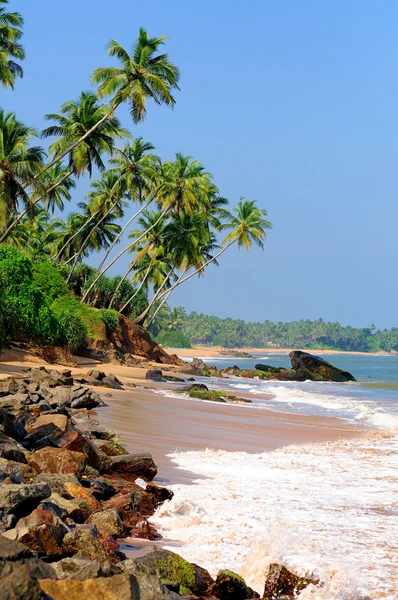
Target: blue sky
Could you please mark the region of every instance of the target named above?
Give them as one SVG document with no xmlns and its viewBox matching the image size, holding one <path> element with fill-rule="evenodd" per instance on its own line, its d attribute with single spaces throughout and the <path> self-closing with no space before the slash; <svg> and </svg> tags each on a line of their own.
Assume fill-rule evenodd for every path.
<svg viewBox="0 0 398 600">
<path fill-rule="evenodd" d="M 389 327 L 397 324 L 398 128 L 397 36 L 398 4 L 393 0 L 361 0 L 326 2 L 303 0 L 253 0 L 247 3 L 203 0 L 199 3 L 154 0 L 145 3 L 128 0 L 70 0 L 64 3 L 47 0 L 11 0 L 11 6 L 23 13 L 26 23 L 24 41 L 28 55 L 24 65 L 26 75 L 14 92 L 2 91 L 2 106 L 33 126 L 41 129 L 45 112 L 57 112 L 62 102 L 78 96 L 81 90 L 89 89 L 89 73 L 96 67 L 112 64 L 103 47 L 111 37 L 128 47 L 133 43 L 140 25 L 154 35 L 166 33 L 170 38 L 166 49 L 183 74 L 175 111 L 151 106 L 146 123 L 133 128 L 125 108 L 118 113 L 124 124 L 153 143 L 162 158 L 172 158 L 177 150 L 201 160 L 232 205 L 242 196 L 259 201 L 273 223 L 264 252 L 255 249 L 249 255 L 236 249 L 223 256 L 220 267 L 209 270 L 203 280 L 192 280 L 175 292 L 172 304 L 182 304 L 189 310 L 252 320 L 289 320 L 321 317 L 351 325 Z M 80 183 L 74 203 L 83 199 L 89 183 Z"/>
</svg>

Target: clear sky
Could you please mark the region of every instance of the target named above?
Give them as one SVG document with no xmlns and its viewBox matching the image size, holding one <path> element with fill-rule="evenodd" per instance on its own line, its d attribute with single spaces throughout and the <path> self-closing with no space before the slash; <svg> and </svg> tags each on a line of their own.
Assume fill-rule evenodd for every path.
<svg viewBox="0 0 398 600">
<path fill-rule="evenodd" d="M 22 121 L 41 129 L 45 112 L 57 112 L 61 104 L 89 88 L 89 73 L 96 67 L 112 64 L 103 47 L 111 37 L 129 48 L 142 25 L 153 35 L 165 33 L 170 37 L 166 50 L 181 70 L 181 88 L 176 109 L 152 108 L 144 125 L 134 128 L 124 108 L 119 113 L 124 125 L 154 144 L 162 158 L 172 158 L 176 150 L 199 159 L 213 175 L 221 191 L 234 204 L 242 195 L 266 208 L 273 225 L 264 252 L 253 250 L 249 255 L 236 249 L 224 255 L 219 268 L 213 267 L 202 280 L 194 279 L 176 291 L 172 304 L 182 304 L 189 310 L 252 320 L 288 320 L 319 317 L 357 326 L 375 324 L 379 327 L 398 325 L 397 309 L 398 207 L 398 72 L 398 3 L 394 0 L 337 0 L 330 2 L 285 0 L 209 1 L 153 0 L 147 3 L 130 0 L 11 0 L 11 7 L 22 12 L 26 20 L 24 41 L 29 58 L 24 62 L 25 76 L 14 92 L 0 91 L 4 109 L 14 110 Z M 89 184 L 80 184 L 74 202 L 82 200 Z"/>
</svg>

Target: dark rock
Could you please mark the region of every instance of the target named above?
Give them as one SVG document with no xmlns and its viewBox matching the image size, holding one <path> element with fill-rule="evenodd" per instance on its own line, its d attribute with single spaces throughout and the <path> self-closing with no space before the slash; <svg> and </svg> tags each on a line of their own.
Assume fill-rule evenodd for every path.
<svg viewBox="0 0 398 600">
<path fill-rule="evenodd" d="M 91 514 L 87 522 L 95 525 L 100 535 L 104 538 L 108 538 L 111 536 L 116 537 L 116 538 L 121 536 L 123 532 L 123 527 L 121 519 L 118 512 L 115 508 L 112 509 L 102 510 Z"/>
<path fill-rule="evenodd" d="M 147 519 L 143 518 L 144 519 L 139 520 L 135 526 L 131 529 L 129 533 L 129 537 L 133 538 L 150 540 L 153 541 L 161 538 L 162 537 L 152 525 L 150 525 Z"/>
<path fill-rule="evenodd" d="M 122 573 L 121 569 L 119 568 L 108 560 L 101 563 L 97 560 L 94 560 L 85 565 L 73 575 L 73 579 L 79 581 L 83 581 L 89 579 L 93 579 L 101 577 L 111 577 L 118 574 Z"/>
<path fill-rule="evenodd" d="M 270 565 L 265 584 L 264 593 L 264 598 L 271 600 L 277 600 L 282 596 L 287 596 L 295 599 L 299 593 L 310 584 L 317 585 L 320 581 L 303 577 L 300 578 L 289 571 L 282 565 L 274 563 Z"/>
<path fill-rule="evenodd" d="M 35 450 L 43 448 L 50 445 L 53 446 L 52 439 L 56 434 L 62 434 L 61 430 L 53 423 L 48 423 L 39 426 L 30 431 L 26 436 L 24 440 L 24 443 L 29 450 Z"/>
<path fill-rule="evenodd" d="M 123 474 L 123 476 L 133 478 L 142 477 L 145 479 L 151 480 L 157 475 L 157 468 L 150 453 L 139 453 L 135 454 L 130 454 L 112 457 L 110 457 L 110 471 Z"/>
<path fill-rule="evenodd" d="M 28 548 L 21 543 L 11 540 L 4 536 L 0 534 L 0 561 L 18 561 L 23 559 L 32 557 L 32 554 Z"/>
<path fill-rule="evenodd" d="M 36 508 L 40 501 L 50 496 L 51 492 L 50 487 L 45 483 L 41 483 L 37 484 L 18 484 L 4 485 L 0 486 L 0 510 L 7 514 L 15 514 L 18 518 L 26 515 Z"/>
<path fill-rule="evenodd" d="M 63 515 L 65 513 L 67 517 L 71 519 L 77 523 L 83 523 L 90 515 L 92 511 L 88 505 L 84 504 L 83 500 L 74 498 L 70 499 L 64 498 L 58 493 L 53 493 L 46 501 L 57 507 L 57 511 L 54 510 L 54 512 L 62 511 Z"/>
<path fill-rule="evenodd" d="M 151 369 L 146 372 L 146 379 L 150 379 L 151 380 L 160 382 L 163 381 L 163 374 L 161 370 L 160 370 Z"/>
<path fill-rule="evenodd" d="M 37 451 L 28 458 L 29 465 L 33 467 L 37 472 L 54 473 L 71 473 L 79 477 L 82 475 L 86 461 L 86 456 L 79 452 L 75 452 L 61 448 L 53 448 L 47 447 Z"/>
<path fill-rule="evenodd" d="M 112 600 L 142 600 L 136 578 L 124 573 L 108 577 L 102 577 L 95 579 L 88 579 L 84 581 L 80 581 L 72 579 L 66 579 L 55 581 L 49 580 L 41 580 L 40 585 L 43 591 L 53 600 L 96 600 L 112 598 Z"/>
<path fill-rule="evenodd" d="M 20 567 L 15 569 L 12 573 L 1 580 L 1 600 L 16 600 L 20 599 L 27 600 L 45 600 L 45 595 L 37 580 L 31 578 L 29 568 L 25 565 L 21 565 Z"/>
<path fill-rule="evenodd" d="M 112 456 L 127 455 L 128 451 L 120 444 L 114 440 L 107 440 L 95 439 L 95 444 L 99 450 L 108 456 Z"/>
<path fill-rule="evenodd" d="M 87 375 L 98 381 L 102 381 L 106 376 L 106 375 L 104 372 L 94 369 L 87 371 Z"/>
<path fill-rule="evenodd" d="M 204 384 L 200 384 L 196 383 L 186 388 L 184 388 L 184 391 L 189 391 L 196 390 L 203 391 L 207 391 L 210 389 Z"/>
<path fill-rule="evenodd" d="M 315 379 L 314 375 L 306 368 L 304 367 L 299 367 L 295 372 L 292 378 L 295 381 L 303 382 L 304 381 L 311 380 L 309 381 L 314 381 Z"/>
<path fill-rule="evenodd" d="M 101 425 L 87 414 L 83 412 L 80 412 L 71 418 L 71 421 L 76 428 L 84 435 L 95 438 L 110 440 L 114 439 L 117 440 L 119 439 L 119 435 L 112 429 Z"/>
<path fill-rule="evenodd" d="M 63 542 L 63 550 L 66 555 L 89 558 L 91 560 L 96 560 L 103 561 L 108 560 L 115 561 L 117 556 L 99 539 L 98 531 L 97 534 L 93 533 L 93 530 L 81 529 L 75 528 L 65 535 Z"/>
<path fill-rule="evenodd" d="M 251 589 L 245 582 L 243 578 L 231 571 L 225 570 L 221 570 L 218 574 L 215 582 L 211 589 L 211 593 L 220 600 L 246 600 L 260 597 L 258 593 Z"/>
<path fill-rule="evenodd" d="M 289 354 L 293 369 L 297 372 L 300 368 L 304 368 L 311 372 L 315 379 L 320 378 L 319 380 L 341 382 L 352 381 L 356 381 L 356 380 L 351 373 L 342 370 L 332 365 L 321 358 L 302 351 L 293 351 Z"/>
<path fill-rule="evenodd" d="M 282 367 L 275 367 L 268 365 L 260 364 L 256 364 L 255 367 L 256 370 L 258 370 L 269 373 L 280 373 L 281 371 L 285 371 L 286 369 Z"/>
<path fill-rule="evenodd" d="M 12 460 L 16 462 L 27 463 L 26 452 L 22 446 L 17 442 L 3 433 L 0 432 L 0 457 L 8 460 Z"/>
<path fill-rule="evenodd" d="M 54 579 L 58 579 L 55 570 L 48 564 L 37 558 L 25 558 L 16 562 L 8 561 L 0 561 L 0 580 L 11 574 L 22 566 L 26 566 L 30 578 L 35 579 L 43 579 L 47 578 Z"/>
<path fill-rule="evenodd" d="M 176 382 L 183 383 L 186 381 L 182 378 L 181 378 L 173 376 L 166 376 L 165 374 L 164 379 L 165 380 L 169 382 Z"/>
<path fill-rule="evenodd" d="M 109 499 L 116 494 L 116 490 L 112 485 L 112 483 L 104 478 L 99 477 L 95 479 L 83 479 L 81 484 L 85 487 L 88 487 L 95 498 L 100 501 L 105 501 Z"/>
<path fill-rule="evenodd" d="M 30 483 L 33 478 L 37 476 L 37 471 L 27 464 L 0 458 L 0 470 L 5 473 L 13 477 L 21 478 L 25 483 Z"/>
<path fill-rule="evenodd" d="M 79 481 L 75 475 L 71 474 L 49 473 L 41 473 L 36 476 L 32 483 L 47 483 L 51 489 L 51 493 L 57 493 L 61 495 L 65 494 L 65 485 L 69 483 L 70 484 L 80 485 Z"/>
<path fill-rule="evenodd" d="M 16 515 L 8 514 L 8 515 L 2 512 L 0 512 L 0 534 L 4 533 L 6 531 L 15 527 L 17 520 L 15 516 Z"/>
</svg>

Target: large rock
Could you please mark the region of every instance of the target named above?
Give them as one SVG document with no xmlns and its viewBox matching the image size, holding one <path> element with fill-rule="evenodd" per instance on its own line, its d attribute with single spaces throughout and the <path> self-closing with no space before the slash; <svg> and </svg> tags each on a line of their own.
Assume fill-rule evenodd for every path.
<svg viewBox="0 0 398 600">
<path fill-rule="evenodd" d="M 299 577 L 289 571 L 282 565 L 274 563 L 270 565 L 266 579 L 263 597 L 268 600 L 278 600 L 278 598 L 283 597 L 294 600 L 301 591 L 311 584 L 317 585 L 320 581 L 303 577 Z"/>
<path fill-rule="evenodd" d="M 41 589 L 53 600 L 98 600 L 102 599 L 111 600 L 140 600 L 140 595 L 138 585 L 136 578 L 130 575 L 124 573 L 107 578 L 89 579 L 84 581 L 80 581 L 71 579 L 55 581 L 51 580 L 40 580 Z"/>
<path fill-rule="evenodd" d="M 0 486 L 0 510 L 7 514 L 14 514 L 19 517 L 25 516 L 34 510 L 41 500 L 49 497 L 51 493 L 50 487 L 45 483 L 40 483 L 36 484 L 13 484 Z"/>
<path fill-rule="evenodd" d="M 100 534 L 103 538 L 107 538 L 111 536 L 116 537 L 116 538 L 121 536 L 123 532 L 123 527 L 121 519 L 117 510 L 113 508 L 113 509 L 104 510 L 93 513 L 89 518 L 87 522 L 95 525 Z"/>
<path fill-rule="evenodd" d="M 37 558 L 25 558 L 15 562 L 11 561 L 0 561 L 0 580 L 11 574 L 22 566 L 26 567 L 25 571 L 31 579 L 57 579 L 56 571 L 48 564 Z M 0 598 L 2 598 L 1 594 Z M 1 589 L 1 582 L 0 587 Z"/>
<path fill-rule="evenodd" d="M 308 370 L 312 375 L 316 379 L 327 381 L 343 382 L 352 381 L 356 381 L 353 375 L 334 366 L 321 358 L 302 351 L 292 351 L 289 355 L 291 360 L 292 368 L 297 372 L 298 370 L 303 368 Z"/>
<path fill-rule="evenodd" d="M 86 501 L 75 498 L 63 498 L 59 493 L 53 493 L 44 504 L 59 514 L 59 512 L 63 513 L 77 523 L 84 523 L 86 519 L 90 516 L 92 510 Z"/>
<path fill-rule="evenodd" d="M 163 381 L 163 375 L 161 370 L 153 369 L 151 369 L 147 371 L 145 377 L 150 380 L 161 382 Z"/>
<path fill-rule="evenodd" d="M 124 571 L 135 575 L 141 584 L 141 580 L 149 576 L 156 576 L 161 579 L 178 583 L 188 589 L 190 593 L 201 595 L 206 593 L 208 589 L 208 581 L 211 580 L 209 573 L 207 581 L 203 576 L 201 570 L 178 555 L 172 552 L 161 549 L 155 548 L 144 556 L 139 558 L 122 561 L 119 565 Z"/>
<path fill-rule="evenodd" d="M 28 548 L 21 543 L 7 538 L 0 534 L 0 561 L 8 561 L 6 562 L 15 561 L 19 561 L 22 559 L 29 558 L 33 555 Z"/>
<path fill-rule="evenodd" d="M 61 430 L 53 423 L 47 423 L 34 428 L 25 436 L 24 443 L 29 450 L 37 450 L 45 447 L 54 445 L 52 441 L 54 437 L 58 434 L 62 434 Z"/>
<path fill-rule="evenodd" d="M 61 414 L 52 414 L 50 415 L 46 414 L 44 415 L 40 415 L 33 424 L 29 427 L 29 431 L 36 429 L 44 425 L 51 424 L 55 425 L 58 429 L 64 432 L 68 426 L 68 416 Z"/>
<path fill-rule="evenodd" d="M 0 457 L 8 460 L 12 460 L 18 462 L 27 463 L 26 452 L 22 446 L 14 440 L 3 433 L 0 432 Z"/>
<path fill-rule="evenodd" d="M 260 597 L 258 593 L 253 590 L 245 583 L 244 579 L 235 573 L 227 570 L 221 570 L 218 574 L 215 582 L 211 589 L 211 593 L 220 600 L 247 600 Z"/>
<path fill-rule="evenodd" d="M 50 487 L 52 493 L 57 493 L 61 495 L 65 494 L 65 485 L 68 484 L 80 485 L 79 481 L 75 475 L 71 474 L 47 473 L 41 473 L 35 477 L 32 483 L 47 483 Z"/>
<path fill-rule="evenodd" d="M 1 580 L 1 600 L 45 600 L 45 595 L 37 580 L 31 578 L 31 574 L 27 565 L 21 565 L 19 568 L 15 569 L 12 573 Z"/>
<path fill-rule="evenodd" d="M 63 550 L 66 555 L 87 558 L 91 560 L 97 560 L 102 561 L 109 560 L 113 561 L 116 559 L 116 555 L 100 540 L 98 532 L 96 528 L 90 529 L 76 529 L 71 530 L 64 538 L 63 543 Z"/>
<path fill-rule="evenodd" d="M 70 451 L 62 448 L 61 449 L 48 447 L 37 451 L 29 457 L 28 462 L 37 472 L 56 473 L 71 473 L 79 477 L 82 475 L 86 461 L 86 456 L 79 452 Z"/>
<path fill-rule="evenodd" d="M 29 548 L 32 552 L 36 552 L 43 555 L 62 555 L 61 545 L 65 534 L 70 530 L 53 511 L 48 509 L 36 509 L 28 516 L 20 519 L 15 528 L 6 532 L 4 537 L 21 542 Z"/>
<path fill-rule="evenodd" d="M 109 471 L 118 473 L 123 475 L 123 477 L 134 479 L 140 477 L 142 477 L 147 480 L 151 480 L 157 475 L 157 467 L 150 453 L 139 453 L 135 454 L 132 454 L 110 457 L 110 464 Z"/>
</svg>

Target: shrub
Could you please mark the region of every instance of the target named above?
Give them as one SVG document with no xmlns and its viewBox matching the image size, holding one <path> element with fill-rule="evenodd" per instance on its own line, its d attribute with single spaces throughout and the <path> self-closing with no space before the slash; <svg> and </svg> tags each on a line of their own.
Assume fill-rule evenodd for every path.
<svg viewBox="0 0 398 600">
<path fill-rule="evenodd" d="M 103 321 L 106 327 L 106 330 L 108 334 L 112 333 L 116 330 L 119 323 L 119 314 L 117 311 L 108 309 L 100 309 L 100 313 Z"/>
<path fill-rule="evenodd" d="M 161 330 L 158 335 L 157 338 L 158 343 L 171 348 L 191 348 L 191 345 L 189 337 L 181 331 L 178 330 L 174 331 Z"/>
<path fill-rule="evenodd" d="M 58 318 L 60 318 L 63 313 L 71 313 L 79 317 L 82 321 L 86 328 L 88 336 L 94 339 L 104 339 L 104 323 L 100 311 L 90 307 L 82 303 L 71 294 L 66 295 L 58 298 L 52 303 L 51 307 Z"/>
<path fill-rule="evenodd" d="M 56 298 L 66 294 L 68 290 L 67 286 L 60 272 L 57 267 L 53 265 L 49 260 L 45 262 L 41 262 L 33 263 L 32 269 L 33 273 L 33 280 L 49 302 L 50 303 Z"/>
<path fill-rule="evenodd" d="M 72 354 L 76 353 L 86 345 L 87 341 L 87 329 L 82 319 L 78 315 L 68 311 L 69 312 L 64 312 L 59 315 L 58 320 L 60 327 L 63 340 Z"/>
</svg>

